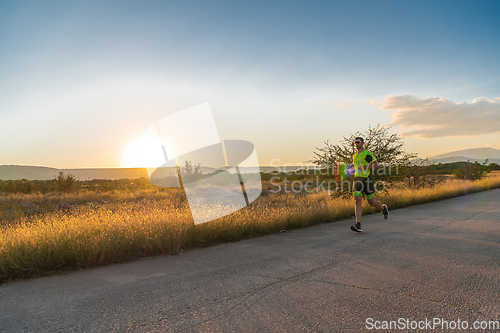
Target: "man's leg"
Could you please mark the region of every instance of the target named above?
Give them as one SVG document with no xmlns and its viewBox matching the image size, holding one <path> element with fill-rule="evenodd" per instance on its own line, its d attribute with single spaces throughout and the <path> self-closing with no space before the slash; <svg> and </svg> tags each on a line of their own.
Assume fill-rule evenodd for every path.
<svg viewBox="0 0 500 333">
<path fill-rule="evenodd" d="M 356 232 L 362 232 L 361 224 L 362 208 L 361 203 L 362 205 L 363 192 L 365 187 L 364 185 L 364 181 L 365 179 L 361 177 L 356 177 L 354 178 L 353 189 L 353 194 L 355 201 L 355 214 L 356 222 L 354 226 L 351 226 L 351 230 L 355 231 Z"/>
<path fill-rule="evenodd" d="M 377 208 L 382 211 L 383 208 L 381 202 L 375 199 L 375 197 L 373 197 L 367 200 L 370 206 L 372 206 Z"/>
<path fill-rule="evenodd" d="M 389 214 L 388 210 L 387 205 L 383 204 L 381 204 L 381 202 L 377 200 L 373 197 L 372 196 L 369 200 L 368 198 L 368 204 L 369 202 L 370 206 L 377 207 L 382 213 L 384 217 L 384 219 L 387 219 Z"/>
<path fill-rule="evenodd" d="M 355 212 L 356 222 L 354 226 L 351 226 L 351 230 L 357 232 L 362 232 L 361 224 L 360 221 L 361 221 L 362 209 L 361 205 L 362 203 L 362 193 L 356 193 L 355 191 L 354 195 L 355 203 L 356 204 L 355 208 Z"/>
<path fill-rule="evenodd" d="M 359 223 L 357 222 L 361 223 L 362 209 L 362 195 L 354 195 L 355 203 L 355 212 L 356 222 Z"/>
</svg>

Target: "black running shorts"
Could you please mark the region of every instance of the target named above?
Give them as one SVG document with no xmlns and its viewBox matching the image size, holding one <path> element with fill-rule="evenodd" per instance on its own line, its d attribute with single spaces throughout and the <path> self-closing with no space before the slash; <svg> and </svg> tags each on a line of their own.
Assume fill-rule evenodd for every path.
<svg viewBox="0 0 500 333">
<path fill-rule="evenodd" d="M 368 177 L 355 177 L 353 183 L 353 196 L 365 194 L 367 199 L 372 199 L 375 195 L 375 190 L 373 180 L 370 174 Z"/>
</svg>

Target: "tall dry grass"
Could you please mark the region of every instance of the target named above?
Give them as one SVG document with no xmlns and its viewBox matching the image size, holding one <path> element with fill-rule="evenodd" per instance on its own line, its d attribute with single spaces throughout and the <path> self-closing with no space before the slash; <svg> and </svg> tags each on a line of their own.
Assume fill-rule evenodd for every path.
<svg viewBox="0 0 500 333">
<path fill-rule="evenodd" d="M 42 275 L 48 272 L 91 267 L 130 260 L 143 256 L 162 254 L 176 254 L 183 248 L 199 247 L 277 232 L 284 229 L 292 229 L 350 218 L 354 213 L 353 200 L 332 199 L 325 193 L 306 194 L 281 194 L 263 195 L 248 207 L 214 221 L 195 226 L 192 219 L 184 194 L 176 189 L 154 195 L 118 194 L 111 204 L 82 204 L 67 212 L 57 211 L 0 227 L 0 282 Z M 398 189 L 386 194 L 379 194 L 378 198 L 389 205 L 391 210 L 411 205 L 440 200 L 466 194 L 500 187 L 500 176 L 496 175 L 479 181 L 452 181 L 430 189 L 410 190 Z M 364 201 L 364 213 L 375 212 Z M 22 200 L 14 196 L 11 200 Z M 93 202 L 100 198 L 92 197 Z"/>
<path fill-rule="evenodd" d="M 415 190 L 412 190 L 404 188 L 394 189 L 389 192 L 389 194 L 382 194 L 378 195 L 379 200 L 383 201 L 389 206 L 391 210 L 425 203 L 443 200 L 460 196 L 498 188 L 500 188 L 500 173 L 493 173 L 482 179 L 477 181 L 463 180 L 459 180 L 453 179 L 431 188 L 423 188 Z M 370 206 L 367 211 L 373 212 Z"/>
</svg>

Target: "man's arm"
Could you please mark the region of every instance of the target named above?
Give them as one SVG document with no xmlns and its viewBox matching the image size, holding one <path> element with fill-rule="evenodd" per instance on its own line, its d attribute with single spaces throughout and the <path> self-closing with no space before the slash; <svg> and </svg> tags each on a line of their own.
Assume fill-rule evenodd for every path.
<svg viewBox="0 0 500 333">
<path fill-rule="evenodd" d="M 369 169 L 374 172 L 375 169 L 379 168 L 379 165 L 377 159 L 366 166 L 359 166 L 359 169 L 362 171 Z"/>
</svg>

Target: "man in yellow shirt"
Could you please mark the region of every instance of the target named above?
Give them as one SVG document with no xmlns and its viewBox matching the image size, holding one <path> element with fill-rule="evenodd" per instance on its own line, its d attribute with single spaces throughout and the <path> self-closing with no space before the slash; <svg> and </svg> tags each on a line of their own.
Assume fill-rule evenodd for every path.
<svg viewBox="0 0 500 333">
<path fill-rule="evenodd" d="M 356 203 L 355 210 L 356 224 L 350 228 L 356 232 L 362 232 L 361 224 L 362 208 L 362 199 L 364 194 L 370 206 L 376 207 L 380 209 L 385 219 L 387 219 L 389 214 L 387 205 L 375 199 L 375 192 L 373 180 L 370 171 L 373 171 L 379 167 L 379 165 L 376 159 L 372 153 L 364 149 L 364 139 L 360 137 L 357 137 L 354 142 L 357 152 L 353 157 L 353 163 L 355 170 L 355 176 L 353 184 L 353 195 Z"/>
</svg>

